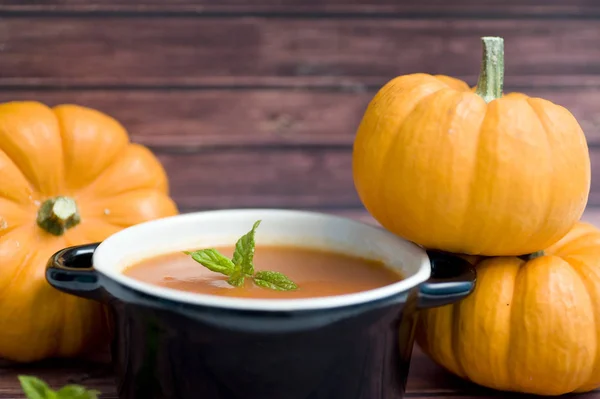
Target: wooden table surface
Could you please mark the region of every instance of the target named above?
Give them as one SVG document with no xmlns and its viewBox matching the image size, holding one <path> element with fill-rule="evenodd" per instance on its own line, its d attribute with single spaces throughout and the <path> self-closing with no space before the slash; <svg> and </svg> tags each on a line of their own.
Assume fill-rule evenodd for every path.
<svg viewBox="0 0 600 399">
<path fill-rule="evenodd" d="M 99 390 L 102 394 L 102 399 L 117 399 L 116 390 L 110 365 L 105 361 L 100 360 L 93 362 L 71 361 L 48 361 L 33 365 L 12 365 L 0 363 L 0 399 L 13 399 L 24 398 L 17 379 L 18 375 L 22 374 L 33 375 L 43 379 L 53 387 L 57 388 L 69 383 L 75 383 Z M 459 398 L 463 399 L 486 398 L 506 398 L 519 399 L 534 398 L 534 396 L 503 392 L 483 388 L 455 377 L 435 364 L 415 345 L 411 366 L 406 396 L 410 398 Z M 375 223 L 369 215 L 361 211 L 335 212 L 344 216 L 370 223 Z M 600 209 L 592 208 L 585 213 L 584 220 L 600 226 Z M 600 399 L 600 389 L 586 394 L 568 395 L 579 399 Z"/>
<path fill-rule="evenodd" d="M 6 367 L 0 368 L 0 399 L 13 399 L 24 398 L 17 379 L 20 374 L 34 375 L 43 379 L 54 387 L 59 387 L 69 383 L 76 383 L 102 391 L 101 399 L 117 399 L 116 392 L 112 371 L 109 364 L 102 362 L 47 362 L 32 366 Z M 415 346 L 412 360 L 406 397 L 426 399 L 433 398 L 441 399 L 448 398 L 474 399 L 479 398 L 505 398 L 518 399 L 535 398 L 534 396 L 489 390 L 470 383 L 453 376 L 431 361 Z M 568 395 L 578 399 L 600 399 L 600 390 L 588 393 L 576 395 Z"/>
</svg>

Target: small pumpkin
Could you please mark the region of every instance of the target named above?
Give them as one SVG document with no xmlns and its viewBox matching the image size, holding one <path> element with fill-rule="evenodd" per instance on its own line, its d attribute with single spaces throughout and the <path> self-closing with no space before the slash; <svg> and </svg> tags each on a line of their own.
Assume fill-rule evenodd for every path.
<svg viewBox="0 0 600 399">
<path fill-rule="evenodd" d="M 74 105 L 60 105 L 52 109 L 38 102 L 11 102 L 0 105 L 0 358 L 22 362 L 29 362 L 51 357 L 72 357 L 100 347 L 110 338 L 106 319 L 102 305 L 60 293 L 48 285 L 45 279 L 45 265 L 51 255 L 64 247 L 99 241 L 125 227 L 148 220 L 177 214 L 177 208 L 168 195 L 168 181 L 162 166 L 148 149 L 140 145 L 130 143 L 125 129 L 113 118 L 94 110 Z"/>
<path fill-rule="evenodd" d="M 386 84 L 370 102 L 356 134 L 353 152 L 353 171 L 355 186 L 361 200 L 371 215 L 387 229 L 400 236 L 429 248 L 458 253 L 493 256 L 520 255 L 538 251 L 558 241 L 580 218 L 586 205 L 590 187 L 590 160 L 585 136 L 577 121 L 567 109 L 540 98 L 532 98 L 520 93 L 502 94 L 503 70 L 503 41 L 499 38 L 483 38 L 484 51 L 481 75 L 475 92 L 464 82 L 445 76 L 436 76 L 420 73 L 397 77 Z"/>
<path fill-rule="evenodd" d="M 600 387 L 600 231 L 592 225 L 580 222 L 560 241 L 543 252 L 524 259 L 517 257 L 470 258 L 477 264 L 478 281 L 475 290 L 468 298 L 457 304 L 421 311 L 417 327 L 417 342 L 432 359 L 454 374 L 489 388 L 542 395 L 559 395 L 571 392 L 586 392 Z"/>
</svg>

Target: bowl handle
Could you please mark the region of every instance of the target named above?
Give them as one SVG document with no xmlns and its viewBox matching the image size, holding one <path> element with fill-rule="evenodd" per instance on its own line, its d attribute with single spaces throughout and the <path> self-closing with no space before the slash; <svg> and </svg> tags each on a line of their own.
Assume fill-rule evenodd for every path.
<svg viewBox="0 0 600 399">
<path fill-rule="evenodd" d="M 474 266 L 464 259 L 454 255 L 439 251 L 427 251 L 431 264 L 431 278 L 422 284 L 421 283 L 418 302 L 418 308 L 428 308 L 442 306 L 454 303 L 466 297 L 472 293 L 475 287 L 476 281 L 476 272 Z"/>
<path fill-rule="evenodd" d="M 92 257 L 94 252 L 99 245 L 98 243 L 84 245 L 71 247 L 63 249 L 54 254 L 48 261 L 46 271 L 46 279 L 51 286 L 63 292 L 89 299 L 98 300 L 102 300 L 103 296 L 103 291 L 98 282 L 98 276 L 92 265 Z"/>
</svg>

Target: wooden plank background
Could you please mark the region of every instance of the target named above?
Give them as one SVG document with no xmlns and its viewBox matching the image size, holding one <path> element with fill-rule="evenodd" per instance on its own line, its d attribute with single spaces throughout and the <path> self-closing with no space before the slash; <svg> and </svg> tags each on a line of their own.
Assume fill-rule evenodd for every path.
<svg viewBox="0 0 600 399">
<path fill-rule="evenodd" d="M 37 1 L 6 0 L 0 2 L 0 101 L 35 99 L 49 104 L 78 103 L 112 114 L 127 127 L 133 140 L 150 146 L 164 164 L 171 179 L 172 194 L 183 211 L 229 207 L 269 206 L 356 211 L 363 209 L 354 190 L 351 173 L 351 147 L 356 128 L 368 102 L 380 86 L 397 75 L 421 71 L 456 76 L 474 85 L 479 69 L 481 35 L 502 35 L 506 42 L 506 88 L 549 99 L 568 108 L 578 118 L 588 138 L 594 171 L 590 207 L 600 207 L 600 2 L 592 0 L 544 1 L 491 0 L 487 2 L 430 0 L 415 2 L 404 0 L 267 0 L 250 2 L 243 0 L 95 0 L 67 0 Z"/>
</svg>

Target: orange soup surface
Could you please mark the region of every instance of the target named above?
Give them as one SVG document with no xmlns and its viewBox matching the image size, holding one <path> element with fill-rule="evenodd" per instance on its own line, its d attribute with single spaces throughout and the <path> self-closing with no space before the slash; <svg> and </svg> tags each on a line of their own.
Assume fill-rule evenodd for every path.
<svg viewBox="0 0 600 399">
<path fill-rule="evenodd" d="M 247 279 L 242 287 L 235 287 L 228 284 L 226 276 L 209 270 L 195 261 L 188 255 L 179 252 L 162 255 L 146 259 L 125 269 L 123 273 L 131 278 L 163 287 L 184 291 L 221 296 L 237 297 L 282 299 L 330 296 L 353 293 L 377 288 L 394 283 L 402 279 L 400 273 L 385 266 L 383 262 L 314 249 L 286 246 L 257 246 L 254 257 L 254 267 L 256 271 L 267 270 L 281 272 L 297 284 L 298 289 L 291 291 L 279 291 L 256 286 L 251 279 Z M 215 248 L 227 257 L 232 257 L 234 246 Z"/>
</svg>

